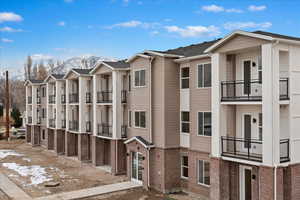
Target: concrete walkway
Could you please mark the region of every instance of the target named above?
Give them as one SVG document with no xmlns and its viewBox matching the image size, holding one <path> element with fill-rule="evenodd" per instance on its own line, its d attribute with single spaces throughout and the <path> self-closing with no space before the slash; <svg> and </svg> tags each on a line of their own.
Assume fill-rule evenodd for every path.
<svg viewBox="0 0 300 200">
<path fill-rule="evenodd" d="M 36 198 L 34 198 L 34 200 L 70 200 L 80 199 L 90 197 L 106 194 L 125 190 L 141 187 L 141 185 L 133 182 L 127 181 L 129 182 L 124 182 L 113 184 L 101 186 L 90 188 L 79 190 L 62 193 Z M 14 200 L 33 200 L 33 199 L 20 188 L 14 183 L 10 180 L 4 175 L 0 173 L 0 189 L 7 195 Z"/>
</svg>

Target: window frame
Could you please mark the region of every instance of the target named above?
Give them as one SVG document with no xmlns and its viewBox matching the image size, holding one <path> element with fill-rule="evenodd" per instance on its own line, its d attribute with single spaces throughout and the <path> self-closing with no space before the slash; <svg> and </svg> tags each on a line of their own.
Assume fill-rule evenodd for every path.
<svg viewBox="0 0 300 200">
<path fill-rule="evenodd" d="M 188 155 L 181 155 L 180 165 L 181 173 L 181 178 L 184 179 L 189 179 L 189 165 L 185 166 L 184 167 L 184 163 L 183 160 L 184 160 L 183 157 L 187 157 L 188 162 L 189 160 L 189 159 Z M 188 176 L 186 178 L 183 174 L 183 169 L 186 168 L 187 168 L 188 172 Z"/>
<path fill-rule="evenodd" d="M 130 110 L 128 110 L 128 126 L 129 128 L 132 127 L 132 111 Z"/>
<path fill-rule="evenodd" d="M 212 63 L 210 62 L 206 62 L 204 63 L 200 63 L 196 65 L 196 69 L 197 67 L 196 72 L 197 72 L 196 75 L 197 76 L 196 81 L 196 88 L 199 89 L 204 89 L 211 88 L 212 86 Z M 202 82 L 203 86 L 201 88 L 199 85 L 199 66 L 203 65 L 202 66 L 203 70 L 204 68 L 204 66 L 210 64 L 210 69 L 211 67 L 210 74 L 211 75 L 210 82 L 210 86 L 205 86 L 205 82 L 204 69 L 202 72 L 202 78 L 203 84 Z"/>
<path fill-rule="evenodd" d="M 191 115 L 190 111 L 181 111 L 180 114 L 180 133 L 186 134 L 190 134 L 191 131 L 190 126 L 191 124 L 190 113 Z M 184 112 L 189 113 L 189 121 L 182 121 L 182 113 Z M 184 123 L 189 124 L 189 132 L 183 132 L 182 129 L 183 126 L 181 125 Z"/>
<path fill-rule="evenodd" d="M 144 110 L 136 110 L 132 113 L 134 113 L 134 125 L 133 123 L 134 128 L 145 129 L 147 128 L 146 117 L 146 111 Z M 141 127 L 140 124 L 141 126 L 141 115 L 139 114 L 139 125 L 140 126 L 136 126 L 136 113 L 140 113 L 141 113 L 144 112 L 145 114 L 145 127 Z"/>
<path fill-rule="evenodd" d="M 212 127 L 212 113 L 211 111 L 198 111 L 197 114 L 197 136 L 207 137 L 211 137 L 212 135 L 212 128 L 211 129 L 211 135 L 205 135 L 204 132 L 204 128 L 205 124 L 204 121 L 205 121 L 204 119 L 205 113 L 210 113 L 211 117 L 211 121 L 210 119 L 211 123 L 210 126 Z M 199 113 L 202 113 L 203 116 L 203 120 L 202 125 L 203 129 L 202 134 L 199 134 Z"/>
<path fill-rule="evenodd" d="M 146 87 L 147 83 L 146 85 L 146 68 L 139 68 L 141 69 L 137 69 L 133 71 L 133 81 L 132 79 L 133 83 L 134 88 L 142 88 Z M 136 85 L 136 81 L 134 80 L 136 80 L 136 76 L 135 76 L 137 71 L 138 73 L 139 71 L 139 76 L 140 78 L 141 71 L 145 71 L 145 81 L 144 79 L 145 84 L 143 85 Z M 139 78 L 139 84 L 141 82 Z"/>
<path fill-rule="evenodd" d="M 188 79 L 188 83 L 190 79 L 190 66 L 182 66 L 184 67 L 180 67 L 180 88 L 181 90 L 185 90 L 190 89 L 190 84 L 189 82 L 188 88 L 182 88 L 182 80 L 184 79 Z M 187 77 L 182 77 L 182 71 L 184 68 L 188 68 L 189 70 L 189 76 Z"/>
<path fill-rule="evenodd" d="M 211 169 L 210 168 L 210 162 L 206 160 L 204 160 L 198 159 L 197 162 L 197 184 L 207 187 L 210 187 L 211 183 L 210 172 L 208 175 L 210 179 L 209 183 L 210 181 L 210 184 L 209 185 L 205 183 L 205 163 L 208 163 L 209 165 L 209 173 Z M 202 178 L 202 182 L 200 182 L 200 176 L 199 172 L 200 168 L 200 162 L 202 162 L 203 166 L 202 165 L 203 173 L 202 171 L 203 176 Z"/>
<path fill-rule="evenodd" d="M 259 139 L 258 137 L 259 141 L 261 141 L 263 140 L 263 114 L 264 113 L 260 112 L 258 114 L 258 131 Z M 260 116 L 261 114 L 261 118 Z M 261 133 L 260 131 L 261 129 Z"/>
</svg>

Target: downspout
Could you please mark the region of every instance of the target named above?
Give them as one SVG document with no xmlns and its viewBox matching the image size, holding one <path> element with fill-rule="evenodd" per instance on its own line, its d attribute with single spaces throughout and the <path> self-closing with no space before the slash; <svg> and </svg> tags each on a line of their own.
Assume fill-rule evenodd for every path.
<svg viewBox="0 0 300 200">
<path fill-rule="evenodd" d="M 118 170 L 118 140 L 114 140 L 116 141 L 116 148 L 115 146 L 116 154 L 116 167 L 115 172 L 117 176 Z"/>
<path fill-rule="evenodd" d="M 155 58 L 151 56 L 149 60 L 150 61 L 149 70 L 150 71 L 149 74 L 149 87 L 150 93 L 149 91 L 150 100 L 149 98 L 150 104 L 149 102 L 150 110 L 150 115 L 149 113 L 150 117 L 149 116 L 150 120 L 150 124 L 149 128 L 150 136 L 150 141 L 151 145 L 153 143 L 152 128 L 152 63 L 154 59 Z M 147 169 L 148 174 L 148 178 L 147 185 L 149 189 L 150 187 L 150 148 L 147 148 L 148 166 L 148 171 Z"/>
</svg>

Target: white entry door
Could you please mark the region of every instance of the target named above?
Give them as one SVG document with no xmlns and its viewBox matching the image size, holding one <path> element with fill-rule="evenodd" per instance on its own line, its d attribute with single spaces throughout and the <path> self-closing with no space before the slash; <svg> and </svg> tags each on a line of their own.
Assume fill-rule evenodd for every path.
<svg viewBox="0 0 300 200">
<path fill-rule="evenodd" d="M 143 169 L 142 165 L 143 157 L 141 153 L 136 152 L 132 152 L 131 155 L 132 160 L 131 161 L 131 180 L 140 184 L 142 184 L 143 179 L 142 178 L 143 173 Z"/>
<path fill-rule="evenodd" d="M 240 166 L 240 200 L 251 200 L 252 198 L 252 168 L 247 166 Z"/>
</svg>

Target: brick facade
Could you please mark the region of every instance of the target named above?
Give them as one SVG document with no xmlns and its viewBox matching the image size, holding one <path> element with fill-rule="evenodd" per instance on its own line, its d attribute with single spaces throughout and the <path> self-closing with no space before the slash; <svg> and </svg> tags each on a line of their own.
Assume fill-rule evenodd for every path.
<svg viewBox="0 0 300 200">
<path fill-rule="evenodd" d="M 55 130 L 53 129 L 49 129 L 48 127 L 47 134 L 47 149 L 50 150 L 54 150 L 54 146 Z"/>
<path fill-rule="evenodd" d="M 55 135 L 54 140 L 55 140 L 54 144 L 55 152 L 60 155 L 60 154 L 64 154 L 65 152 L 65 131 L 63 130 L 58 129 L 56 130 L 55 131 Z"/>
<path fill-rule="evenodd" d="M 77 156 L 78 154 L 78 135 L 74 133 L 68 132 L 66 132 L 65 137 L 65 155 L 68 156 Z"/>
</svg>

